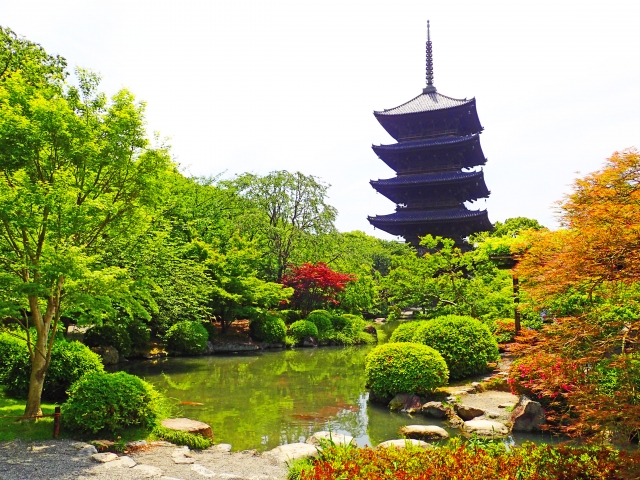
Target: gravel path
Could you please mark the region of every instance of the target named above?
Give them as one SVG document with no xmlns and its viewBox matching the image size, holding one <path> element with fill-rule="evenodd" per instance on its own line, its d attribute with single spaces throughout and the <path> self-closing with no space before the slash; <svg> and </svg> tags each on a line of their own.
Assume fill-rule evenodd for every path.
<svg viewBox="0 0 640 480">
<path fill-rule="evenodd" d="M 85 444 L 68 440 L 47 441 L 30 443 L 19 441 L 0 443 L 0 480 L 66 479 L 95 480 L 129 480 L 151 478 L 166 480 L 203 480 L 209 478 L 223 480 L 282 480 L 286 478 L 286 465 L 267 454 L 261 455 L 253 451 L 227 453 L 214 447 L 205 451 L 193 451 L 163 442 L 157 442 L 127 455 L 122 455 L 105 463 L 101 463 L 92 457 L 95 450 Z"/>
</svg>

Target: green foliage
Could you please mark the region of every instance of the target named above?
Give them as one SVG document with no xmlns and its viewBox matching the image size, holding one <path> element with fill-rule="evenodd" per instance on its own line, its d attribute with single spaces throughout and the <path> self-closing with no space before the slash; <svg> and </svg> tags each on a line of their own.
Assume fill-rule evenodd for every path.
<svg viewBox="0 0 640 480">
<path fill-rule="evenodd" d="M 18 338 L 17 337 L 7 332 L 0 332 L 0 386 L 6 382 L 6 377 L 15 359 L 25 356 L 27 348 L 26 344 L 26 340 Z"/>
<path fill-rule="evenodd" d="M 66 427 L 73 431 L 90 433 L 107 432 L 113 434 L 126 427 L 137 426 L 152 428 L 160 417 L 162 413 L 162 398 L 155 390 L 152 385 L 135 376 L 124 372 L 110 373 L 95 372 L 85 376 L 73 384 L 69 390 L 69 398 L 61 407 Z"/>
<path fill-rule="evenodd" d="M 278 312 L 279 314 L 283 319 L 287 325 L 289 325 L 296 321 L 301 320 L 302 318 L 301 312 L 297 310 L 292 310 L 288 309 L 286 310 L 281 310 Z"/>
<path fill-rule="evenodd" d="M 367 380 L 367 385 L 373 393 L 385 397 L 390 397 L 400 393 L 411 393 L 419 395 L 429 394 L 439 387 L 447 384 L 449 376 L 449 371 L 443 357 L 434 349 L 424 345 L 409 343 L 387 343 L 377 347 L 367 355 L 365 363 L 365 372 Z"/>
<path fill-rule="evenodd" d="M 288 334 L 295 339 L 299 341 L 306 337 L 311 337 L 318 338 L 318 329 L 315 324 L 307 320 L 299 320 L 290 325 Z"/>
<path fill-rule="evenodd" d="M 138 349 L 145 348 L 150 340 L 151 331 L 147 324 L 136 318 L 132 319 L 127 323 L 126 330 L 129 336 L 132 349 Z"/>
<path fill-rule="evenodd" d="M 206 349 L 209 336 L 207 329 L 199 322 L 185 320 L 174 325 L 168 330 L 164 338 L 170 352 L 185 355 L 196 355 L 201 353 Z"/>
<path fill-rule="evenodd" d="M 412 341 L 432 347 L 438 351 L 445 360 L 449 369 L 451 379 L 459 379 L 488 371 L 487 363 L 498 361 L 499 357 L 497 342 L 486 325 L 471 317 L 450 315 L 437 318 L 428 322 L 417 329 Z"/>
<path fill-rule="evenodd" d="M 507 318 L 508 319 L 497 319 L 493 324 L 492 332 L 496 340 L 499 344 L 510 343 L 514 341 L 515 337 L 515 320 Z"/>
<path fill-rule="evenodd" d="M 332 314 L 331 317 L 331 323 L 334 330 L 338 332 L 343 330 L 349 323 L 351 318 L 357 318 L 357 316 L 352 314 Z"/>
<path fill-rule="evenodd" d="M 250 326 L 251 335 L 256 341 L 263 342 L 270 344 L 275 344 L 284 342 L 286 335 L 286 326 L 283 320 L 277 316 L 269 313 L 266 313 L 251 321 Z"/>
<path fill-rule="evenodd" d="M 106 324 L 92 327 L 86 331 L 83 339 L 83 343 L 90 347 L 103 347 L 110 346 L 116 348 L 121 356 L 126 357 L 131 353 L 131 348 L 132 344 L 128 330 L 124 327 Z"/>
<path fill-rule="evenodd" d="M 202 325 L 206 330 L 208 334 L 208 340 L 213 342 L 217 337 L 218 335 L 218 329 L 214 323 L 208 321 L 205 321 L 201 322 Z"/>
<path fill-rule="evenodd" d="M 317 328 L 319 333 L 323 333 L 327 332 L 333 328 L 332 321 L 332 315 L 328 311 L 324 310 L 313 310 L 308 316 L 306 320 L 310 322 L 314 323 Z"/>
<path fill-rule="evenodd" d="M 213 439 L 206 438 L 201 435 L 187 432 L 172 430 L 158 424 L 153 430 L 152 434 L 161 439 L 177 445 L 183 445 L 195 450 L 203 450 L 211 447 L 214 443 Z"/>
<path fill-rule="evenodd" d="M 93 352 L 86 346 L 77 341 L 69 342 L 62 339 L 55 342 L 52 349 L 51 362 L 45 379 L 42 397 L 48 400 L 62 400 L 66 398 L 66 392 L 72 384 L 86 374 L 96 372 L 102 372 L 104 368 L 100 356 Z M 23 352 L 15 356 L 6 377 L 7 394 L 17 398 L 26 398 L 29 389 L 30 365 L 28 352 L 25 345 Z"/>
<path fill-rule="evenodd" d="M 418 328 L 426 324 L 427 322 L 423 320 L 414 320 L 412 321 L 408 321 L 399 325 L 393 332 L 390 338 L 389 337 L 389 342 L 412 342 L 415 333 Z"/>
</svg>

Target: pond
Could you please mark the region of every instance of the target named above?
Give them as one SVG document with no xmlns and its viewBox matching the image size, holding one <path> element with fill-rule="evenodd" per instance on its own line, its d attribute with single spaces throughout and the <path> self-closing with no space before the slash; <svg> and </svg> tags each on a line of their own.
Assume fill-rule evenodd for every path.
<svg viewBox="0 0 640 480">
<path fill-rule="evenodd" d="M 212 426 L 216 442 L 232 444 L 234 450 L 255 449 L 262 451 L 287 443 L 298 442 L 320 430 L 329 430 L 354 436 L 360 446 L 377 444 L 383 441 L 396 438 L 399 427 L 409 424 L 428 424 L 446 426 L 443 422 L 417 415 L 390 412 L 387 408 L 369 403 L 365 387 L 364 364 L 365 355 L 374 347 L 362 346 L 358 347 L 329 347 L 262 352 L 250 355 L 241 355 L 171 358 L 155 361 L 133 361 L 120 366 L 121 370 L 141 376 L 179 404 L 179 415 L 205 422 Z M 508 441 L 517 443 L 526 439 L 541 441 L 542 436 L 513 436 Z M 554 437 L 545 436 L 544 442 L 551 443 Z M 457 429 L 447 429 L 451 435 L 457 435 Z"/>
</svg>

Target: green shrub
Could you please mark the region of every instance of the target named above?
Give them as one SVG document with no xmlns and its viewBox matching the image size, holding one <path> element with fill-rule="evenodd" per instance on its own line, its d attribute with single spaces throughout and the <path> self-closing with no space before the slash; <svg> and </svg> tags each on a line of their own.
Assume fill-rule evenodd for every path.
<svg viewBox="0 0 640 480">
<path fill-rule="evenodd" d="M 14 361 L 18 358 L 27 356 L 27 348 L 26 341 L 18 338 L 6 332 L 0 332 L 0 384 L 2 384 L 6 381 L 6 377 Z"/>
<path fill-rule="evenodd" d="M 424 345 L 402 342 L 404 343 L 389 343 L 377 346 L 367 355 L 365 362 L 365 372 L 367 385 L 374 394 L 385 397 L 390 397 L 400 393 L 412 393 L 418 395 L 424 395 L 432 392 L 437 388 L 446 384 L 450 375 L 447 366 L 441 355 L 433 348 Z"/>
<path fill-rule="evenodd" d="M 317 328 L 319 333 L 323 333 L 328 331 L 332 329 L 333 327 L 331 320 L 332 315 L 328 311 L 324 310 L 313 310 L 308 316 L 306 320 L 315 324 Z"/>
<path fill-rule="evenodd" d="M 105 324 L 93 327 L 87 330 L 83 339 L 83 343 L 90 347 L 102 347 L 111 346 L 117 349 L 120 356 L 125 357 L 131 353 L 131 340 L 128 332 L 124 327 Z"/>
<path fill-rule="evenodd" d="M 451 379 L 459 379 L 488 371 L 487 363 L 499 360 L 499 355 L 497 342 L 486 325 L 474 318 L 463 316 L 449 315 L 434 319 L 419 327 L 414 334 L 413 341 L 432 347 L 438 351 L 445 360 L 449 369 Z"/>
<path fill-rule="evenodd" d="M 213 342 L 217 337 L 218 335 L 218 329 L 215 323 L 208 321 L 203 321 L 202 324 L 203 326 L 206 330 L 208 334 L 208 340 Z"/>
<path fill-rule="evenodd" d="M 315 324 L 309 321 L 305 320 L 299 320 L 290 325 L 289 330 L 289 335 L 298 341 L 299 341 L 306 337 L 318 337 L 318 329 Z"/>
<path fill-rule="evenodd" d="M 66 427 L 73 431 L 89 433 L 105 432 L 114 433 L 126 427 L 137 426 L 152 428 L 162 413 L 162 398 L 155 390 L 153 386 L 136 376 L 123 372 L 111 373 L 96 372 L 84 376 L 70 387 L 68 400 L 62 405 L 61 409 Z"/>
<path fill-rule="evenodd" d="M 278 312 L 287 325 L 289 325 L 296 321 L 301 320 L 302 318 L 301 312 L 298 310 L 282 310 Z"/>
<path fill-rule="evenodd" d="M 177 323 L 170 327 L 164 337 L 168 350 L 172 353 L 183 355 L 196 355 L 201 353 L 206 349 L 209 335 L 206 329 L 200 322 L 185 320 Z"/>
<path fill-rule="evenodd" d="M 349 322 L 348 317 L 355 317 L 355 315 L 345 314 L 341 315 L 332 315 L 331 318 L 331 322 L 334 330 L 337 331 L 342 331 L 344 328 Z"/>
<path fill-rule="evenodd" d="M 419 327 L 423 326 L 426 322 L 424 319 L 419 321 L 408 321 L 399 325 L 392 333 L 389 342 L 411 342 L 416 331 Z"/>
<path fill-rule="evenodd" d="M 274 315 L 266 313 L 262 315 L 251 322 L 250 327 L 251 336 L 257 341 L 273 344 L 284 342 L 286 335 L 286 325 L 282 319 Z"/>
<path fill-rule="evenodd" d="M 161 439 L 177 445 L 183 445 L 187 446 L 191 449 L 199 450 L 203 450 L 210 447 L 215 443 L 212 439 L 204 437 L 201 435 L 187 432 L 172 430 L 162 426 L 156 426 L 152 433 L 157 437 Z"/>
<path fill-rule="evenodd" d="M 100 356 L 92 351 L 85 345 L 76 341 L 68 342 L 62 338 L 54 343 L 51 356 L 51 361 L 45 377 L 42 398 L 46 400 L 64 400 L 67 396 L 66 392 L 72 384 L 86 374 L 96 372 L 103 372 L 104 368 Z M 10 396 L 20 398 L 27 398 L 31 368 L 30 359 L 25 347 L 24 352 L 15 358 L 6 376 L 5 383 L 7 387 L 6 391 Z"/>
<path fill-rule="evenodd" d="M 126 330 L 129 336 L 132 349 L 140 349 L 145 348 L 148 344 L 150 340 L 151 329 L 145 323 L 138 319 L 130 320 L 126 327 Z"/>
</svg>

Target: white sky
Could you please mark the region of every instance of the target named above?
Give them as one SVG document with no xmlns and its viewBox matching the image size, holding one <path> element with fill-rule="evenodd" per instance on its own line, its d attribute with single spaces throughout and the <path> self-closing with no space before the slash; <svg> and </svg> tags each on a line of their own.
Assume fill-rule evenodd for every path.
<svg viewBox="0 0 640 480">
<path fill-rule="evenodd" d="M 385 238 L 393 238 L 367 224 L 367 215 L 392 213 L 395 205 L 370 187 L 369 180 L 395 175 L 371 150 L 371 144 L 394 143 L 372 115 L 372 111 L 395 107 L 419 94 L 424 86 L 424 54 L 427 18 L 431 20 L 436 88 L 440 93 L 457 98 L 476 97 L 479 117 L 485 129 L 480 141 L 488 160 L 484 176 L 492 193 L 486 204 L 492 222 L 515 216 L 532 216 L 551 228 L 556 226 L 553 204 L 567 192 L 577 172 L 585 174 L 599 168 L 614 151 L 640 145 L 640 1 L 524 1 L 282 0 L 144 1 L 0 0 L 0 24 L 66 57 L 70 65 L 98 70 L 104 77 L 102 87 L 109 95 L 124 86 L 148 103 L 148 128 L 170 138 L 175 158 L 191 175 L 232 175 L 250 170 L 261 175 L 280 168 L 315 175 L 331 185 L 329 202 L 339 209 L 338 228 L 343 231 L 358 229 Z"/>
</svg>

